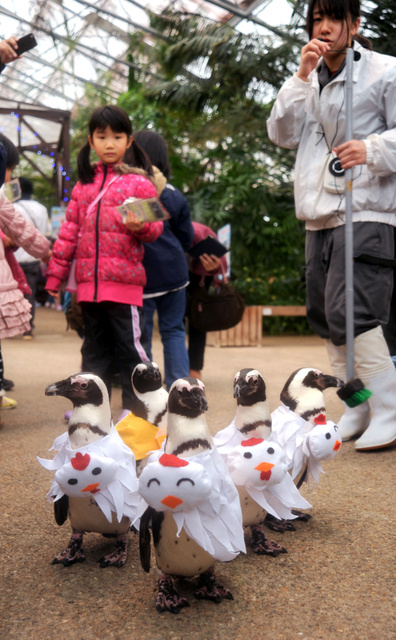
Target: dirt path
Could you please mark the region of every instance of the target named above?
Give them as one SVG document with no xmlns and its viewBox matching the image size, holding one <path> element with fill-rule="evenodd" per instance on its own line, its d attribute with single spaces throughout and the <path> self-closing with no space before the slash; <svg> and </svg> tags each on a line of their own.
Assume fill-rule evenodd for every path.
<svg viewBox="0 0 396 640">
<path fill-rule="evenodd" d="M 112 548 L 112 542 L 93 534 L 86 535 L 87 561 L 67 569 L 50 563 L 53 557 L 66 546 L 70 535 L 69 525 L 57 526 L 45 497 L 50 485 L 50 473 L 39 466 L 35 456 L 47 457 L 54 438 L 65 430 L 62 413 L 70 406 L 66 399 L 44 397 L 44 387 L 79 370 L 81 341 L 73 331 L 66 331 L 63 313 L 38 308 L 36 337 L 30 342 L 17 338 L 2 342 L 6 376 L 15 380 L 15 392 L 9 394 L 18 401 L 17 409 L 3 412 L 4 427 L 0 434 L 0 527 L 1 535 L 0 638 L 7 640 L 115 640 L 133 639 L 174 640 L 207 639 L 242 640 L 311 639 L 386 640 L 396 638 L 395 493 L 396 480 L 395 447 L 376 453 L 356 453 L 352 443 L 345 443 L 334 461 L 326 462 L 317 489 L 302 492 L 314 506 L 309 524 L 297 523 L 295 532 L 283 534 L 269 532 L 269 537 L 287 547 L 289 553 L 275 558 L 255 556 L 251 551 L 228 564 L 218 565 L 218 576 L 232 591 L 235 599 L 218 605 L 193 599 L 189 584 L 181 587 L 189 596 L 191 607 L 177 615 L 157 613 L 154 606 L 156 575 L 154 568 L 147 576 L 139 565 L 137 537 L 131 535 L 128 562 L 123 569 L 99 569 L 98 559 Z M 260 369 L 266 379 L 271 409 L 277 407 L 280 390 L 291 371 L 304 365 L 329 370 L 326 352 L 319 338 L 264 338 L 262 348 L 207 348 L 204 374 L 209 404 L 208 421 L 213 433 L 228 424 L 233 416 L 232 379 L 237 370 L 249 366 Z M 326 391 L 328 417 L 337 420 L 342 409 L 334 390 Z M 115 388 L 112 400 L 114 418 L 121 411 L 119 390 Z M 161 346 L 156 338 L 153 356 L 162 367 Z"/>
</svg>

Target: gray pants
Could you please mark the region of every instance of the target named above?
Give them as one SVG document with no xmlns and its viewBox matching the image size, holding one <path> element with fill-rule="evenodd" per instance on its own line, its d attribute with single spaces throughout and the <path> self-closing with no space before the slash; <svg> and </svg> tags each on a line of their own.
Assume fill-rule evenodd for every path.
<svg viewBox="0 0 396 640">
<path fill-rule="evenodd" d="M 345 280 L 345 226 L 332 229 L 306 232 L 306 261 L 307 317 L 311 326 L 322 338 L 329 339 L 336 345 L 340 346 L 346 343 Z M 355 337 L 377 326 L 388 322 L 393 285 L 394 232 L 392 226 L 380 223 L 368 222 L 357 222 L 353 224 L 354 246 L 354 317 Z"/>
<path fill-rule="evenodd" d="M 41 270 L 41 264 L 39 260 L 34 262 L 30 262 L 20 263 L 21 268 L 24 272 L 27 282 L 32 292 L 30 295 L 25 294 L 25 298 L 30 302 L 31 306 L 31 318 L 30 322 L 32 331 L 34 328 L 35 310 L 36 296 L 39 282 L 42 277 Z"/>
</svg>

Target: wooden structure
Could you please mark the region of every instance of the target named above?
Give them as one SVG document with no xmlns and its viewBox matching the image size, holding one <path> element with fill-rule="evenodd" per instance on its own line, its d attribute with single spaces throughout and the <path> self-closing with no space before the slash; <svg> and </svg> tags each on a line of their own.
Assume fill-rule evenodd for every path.
<svg viewBox="0 0 396 640">
<path fill-rule="evenodd" d="M 273 316 L 306 316 L 306 306 L 249 306 L 245 308 L 243 317 L 240 323 L 233 328 L 223 331 L 211 332 L 207 334 L 207 346 L 223 347 L 256 346 L 261 346 L 262 332 L 262 318 Z"/>
</svg>

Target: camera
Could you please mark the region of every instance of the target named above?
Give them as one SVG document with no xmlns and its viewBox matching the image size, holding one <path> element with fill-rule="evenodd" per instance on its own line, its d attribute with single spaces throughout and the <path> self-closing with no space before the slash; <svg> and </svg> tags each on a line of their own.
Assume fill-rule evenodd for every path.
<svg viewBox="0 0 396 640">
<path fill-rule="evenodd" d="M 340 159 L 334 154 L 331 154 L 327 162 L 325 171 L 324 184 L 324 189 L 330 193 L 341 194 L 345 191 L 345 171 L 342 167 Z"/>
</svg>

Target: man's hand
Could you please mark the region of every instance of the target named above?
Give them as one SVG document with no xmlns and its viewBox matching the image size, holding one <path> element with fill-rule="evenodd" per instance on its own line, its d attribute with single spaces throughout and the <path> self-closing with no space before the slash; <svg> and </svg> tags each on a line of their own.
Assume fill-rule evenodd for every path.
<svg viewBox="0 0 396 640">
<path fill-rule="evenodd" d="M 18 57 L 17 50 L 18 46 L 16 37 L 13 36 L 5 40 L 0 41 L 0 58 L 2 64 L 6 64 L 13 61 Z"/>
<path fill-rule="evenodd" d="M 344 170 L 348 169 L 354 166 L 359 165 L 366 164 L 366 146 L 364 141 L 358 140 L 351 140 L 336 147 L 333 151 L 338 157 Z"/>
</svg>

